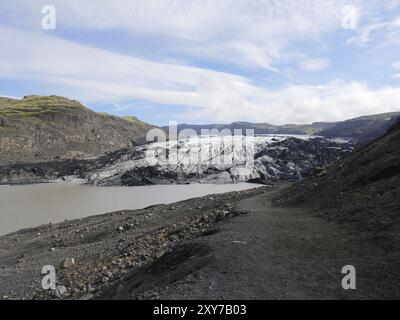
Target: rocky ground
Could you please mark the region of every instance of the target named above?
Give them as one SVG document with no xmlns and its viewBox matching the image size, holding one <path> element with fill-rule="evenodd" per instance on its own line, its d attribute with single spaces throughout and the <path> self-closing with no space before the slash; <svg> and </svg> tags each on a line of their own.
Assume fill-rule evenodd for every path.
<svg viewBox="0 0 400 320">
<path fill-rule="evenodd" d="M 0 299 L 38 299 L 57 298 L 57 292 L 46 292 L 41 289 L 42 267 L 46 265 L 56 266 L 59 285 L 66 288 L 62 298 L 80 298 L 101 297 L 107 289 L 115 283 L 122 283 L 124 278 L 164 256 L 170 254 L 178 247 L 188 241 L 213 233 L 219 222 L 247 212 L 236 210 L 235 206 L 238 200 L 255 194 L 259 194 L 268 188 L 210 196 L 186 201 L 172 205 L 155 206 L 141 210 L 119 212 L 51 225 L 45 225 L 0 237 Z M 140 298 L 141 292 L 137 291 L 134 298 Z M 66 258 L 74 259 L 73 263 Z M 65 269 L 65 261 L 69 267 Z"/>
<path fill-rule="evenodd" d="M 214 299 L 356 299 L 399 298 L 400 260 L 397 251 L 376 241 L 368 230 L 355 233 L 353 228 L 310 214 L 307 209 L 276 205 L 273 201 L 286 185 L 276 185 L 245 191 L 204 197 L 169 205 L 155 206 L 141 210 L 119 212 L 20 231 L 0 238 L 0 299 Z M 41 288 L 41 270 L 44 265 L 56 266 L 58 290 L 46 291 Z M 349 264 L 355 266 L 357 271 L 357 290 L 344 291 L 341 286 L 342 267 Z"/>
<path fill-rule="evenodd" d="M 205 267 L 171 284 L 165 285 L 161 284 L 157 291 L 160 299 L 266 299 L 270 300 L 281 299 L 287 300 L 300 299 L 324 299 L 399 299 L 400 261 L 398 251 L 377 242 L 369 231 L 356 232 L 350 227 L 314 216 L 303 208 L 289 208 L 285 206 L 271 205 L 270 199 L 275 197 L 274 192 L 268 192 L 263 194 L 252 196 L 238 202 L 237 210 L 252 208 L 249 214 L 240 216 L 219 226 L 219 233 L 193 240 L 190 245 L 202 248 L 208 248 L 210 261 Z M 342 268 L 346 265 L 353 265 L 356 270 L 356 290 L 346 290 L 342 289 Z M 177 270 L 199 263 L 205 258 L 193 256 L 184 263 L 175 266 Z M 167 277 L 171 271 L 161 269 L 161 275 L 155 269 L 152 274 L 161 278 Z"/>
</svg>

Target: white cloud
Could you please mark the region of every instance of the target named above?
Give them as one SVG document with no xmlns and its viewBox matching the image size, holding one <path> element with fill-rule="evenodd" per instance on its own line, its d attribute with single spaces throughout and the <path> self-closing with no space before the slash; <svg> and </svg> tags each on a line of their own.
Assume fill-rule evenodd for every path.
<svg viewBox="0 0 400 320">
<path fill-rule="evenodd" d="M 331 121 L 342 120 L 360 115 L 393 111 L 400 108 L 396 103 L 400 101 L 400 87 L 388 87 L 376 90 L 370 89 L 367 85 L 356 82 L 348 83 L 337 81 L 315 86 L 293 85 L 274 90 L 255 86 L 248 78 L 231 74 L 212 71 L 200 68 L 155 62 L 81 45 L 42 34 L 0 27 L 0 38 L 6 43 L 12 42 L 14 46 L 5 46 L 0 52 L 0 61 L 2 61 L 3 74 L 7 74 L 8 78 L 38 84 L 43 83 L 46 87 L 53 88 L 56 93 L 82 100 L 89 104 L 98 101 L 102 102 L 106 101 L 123 104 L 133 100 L 141 100 L 158 104 L 186 106 L 192 110 L 191 114 L 185 114 L 185 120 L 207 119 L 211 121 L 229 122 L 239 120 L 246 120 L 258 122 L 287 123 L 301 123 L 315 121 Z"/>
<path fill-rule="evenodd" d="M 106 0 L 53 0 L 57 13 L 57 25 L 76 31 L 123 31 L 135 36 L 160 39 L 166 39 L 163 51 L 190 54 L 194 57 L 206 57 L 212 60 L 228 62 L 244 68 L 261 68 L 275 72 L 279 72 L 277 64 L 291 58 L 288 48 L 292 42 L 307 39 L 319 43 L 322 36 L 327 33 L 342 28 L 343 6 L 350 4 L 356 7 L 370 7 L 364 0 L 326 0 L 322 1 L 310 0 L 284 1 L 262 0 L 254 1 L 240 0 L 236 1 L 226 0 L 148 0 L 144 1 L 116 0 L 112 1 Z M 30 28 L 34 27 L 39 28 L 38 17 L 32 12 L 40 12 L 39 7 L 49 1 L 43 0 L 4 0 L 0 7 L 12 23 Z"/>
<path fill-rule="evenodd" d="M 82 100 L 89 104 L 95 102 L 110 102 L 123 108 L 133 100 L 139 100 L 148 103 L 186 106 L 191 112 L 184 115 L 185 121 L 203 119 L 210 121 L 228 122 L 239 120 L 277 123 L 301 123 L 315 121 L 336 121 L 362 115 L 400 110 L 400 88 L 388 86 L 373 90 L 363 83 L 334 81 L 320 85 L 289 85 L 276 89 L 265 88 L 255 85 L 248 77 L 185 65 L 179 59 L 190 61 L 190 57 L 234 64 L 244 69 L 260 69 L 268 75 L 268 71 L 292 78 L 280 69 L 282 63 L 293 61 L 306 71 L 321 71 L 330 67 L 330 60 L 326 58 L 306 59 L 306 53 L 291 52 L 291 46 L 302 40 L 314 40 L 320 44 L 322 35 L 341 28 L 342 10 L 343 4 L 353 4 L 364 13 L 369 7 L 365 1 L 342 1 L 338 0 L 314 1 L 230 1 L 226 0 L 172 1 L 129 1 L 117 0 L 113 2 L 102 0 L 91 1 L 55 0 L 59 25 L 71 32 L 104 31 L 122 31 L 132 35 L 149 39 L 165 40 L 158 58 L 166 58 L 162 55 L 172 50 L 179 57 L 168 62 L 156 62 L 142 57 L 125 55 L 65 40 L 42 33 L 39 29 L 40 5 L 49 1 L 3 1 L 0 6 L 11 24 L 18 25 L 19 29 L 0 27 L 0 38 L 5 45 L 0 49 L 0 78 L 35 84 L 51 89 L 56 93 Z M 361 37 L 367 41 L 372 40 L 376 30 L 386 30 L 390 26 L 373 24 L 369 28 L 359 30 Z M 25 31 L 33 26 L 37 26 L 39 32 Z M 326 51 L 316 53 L 325 57 Z"/>
<path fill-rule="evenodd" d="M 354 82 L 349 83 L 340 81 L 333 81 L 325 85 L 309 86 L 290 86 L 273 92 L 269 95 L 263 95 L 259 104 L 266 107 L 262 109 L 260 117 L 265 119 L 277 109 L 281 112 L 274 116 L 276 122 L 283 123 L 306 123 L 312 121 L 338 121 L 362 115 L 396 111 L 400 111 L 400 87 L 388 87 L 375 90 L 371 89 L 365 84 Z"/>
<path fill-rule="evenodd" d="M 400 73 L 396 74 L 393 74 L 392 77 L 393 79 L 400 80 Z"/>
<path fill-rule="evenodd" d="M 321 71 L 326 69 L 330 67 L 330 60 L 326 58 L 320 58 L 318 59 L 314 59 L 305 61 L 300 64 L 300 66 L 303 70 L 308 71 L 312 71 L 310 72 L 317 71 Z"/>
<path fill-rule="evenodd" d="M 398 62 L 394 62 L 392 65 L 392 67 L 396 69 L 400 69 L 400 61 L 396 61 Z"/>
<path fill-rule="evenodd" d="M 348 40 L 348 44 L 363 45 L 367 44 L 374 41 L 378 41 L 386 45 L 396 45 L 400 44 L 400 17 L 388 21 L 376 23 L 369 24 L 358 30 L 358 35 Z"/>
</svg>

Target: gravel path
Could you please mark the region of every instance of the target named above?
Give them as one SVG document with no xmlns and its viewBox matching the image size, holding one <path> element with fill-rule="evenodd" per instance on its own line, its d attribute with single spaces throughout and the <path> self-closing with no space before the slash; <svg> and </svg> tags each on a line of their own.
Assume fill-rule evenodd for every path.
<svg viewBox="0 0 400 320">
<path fill-rule="evenodd" d="M 376 245 L 373 239 L 368 239 L 347 229 L 345 225 L 339 225 L 307 214 L 303 210 L 273 207 L 268 202 L 268 193 L 239 201 L 238 210 L 254 210 L 251 214 L 235 218 L 221 227 L 219 232 L 195 242 L 199 246 L 209 247 L 212 254 L 212 262 L 207 266 L 166 289 L 159 295 L 163 299 L 391 299 L 400 298 L 400 262 L 396 256 Z M 343 275 L 341 271 L 344 265 L 353 265 L 357 272 L 357 290 L 343 290 L 341 284 Z"/>
</svg>

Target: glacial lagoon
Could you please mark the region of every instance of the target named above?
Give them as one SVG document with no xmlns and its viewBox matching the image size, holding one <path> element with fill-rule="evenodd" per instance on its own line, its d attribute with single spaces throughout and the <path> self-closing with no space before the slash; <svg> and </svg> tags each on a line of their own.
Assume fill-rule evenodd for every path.
<svg viewBox="0 0 400 320">
<path fill-rule="evenodd" d="M 259 185 L 245 183 L 221 185 L 211 184 L 169 185 L 161 185 L 130 187 L 99 187 L 89 186 L 73 183 L 53 183 L 51 184 L 43 184 L 16 186 L 0 186 L 0 236 L 25 228 L 33 227 L 43 224 L 54 223 L 122 210 L 130 210 L 139 209 L 158 204 L 167 204 L 212 194 L 217 194 L 254 188 Z"/>
</svg>

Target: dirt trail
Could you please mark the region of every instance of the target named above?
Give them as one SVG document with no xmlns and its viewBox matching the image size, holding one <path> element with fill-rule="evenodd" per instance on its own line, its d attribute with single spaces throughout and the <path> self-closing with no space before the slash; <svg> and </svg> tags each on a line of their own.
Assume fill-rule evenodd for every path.
<svg viewBox="0 0 400 320">
<path fill-rule="evenodd" d="M 160 297 L 166 299 L 373 299 L 377 298 L 384 299 L 400 298 L 400 266 L 398 261 L 382 248 L 375 245 L 372 240 L 362 239 L 344 226 L 314 217 L 299 209 L 280 208 L 271 206 L 267 200 L 268 194 L 263 194 L 243 200 L 238 203 L 238 210 L 254 210 L 250 215 L 238 217 L 223 225 L 218 233 L 201 239 L 196 243 L 208 246 L 213 250 L 213 260 L 207 267 L 190 275 L 162 292 Z M 342 277 L 341 270 L 344 265 L 355 265 L 357 273 L 357 289 L 345 291 L 341 286 Z"/>
</svg>

